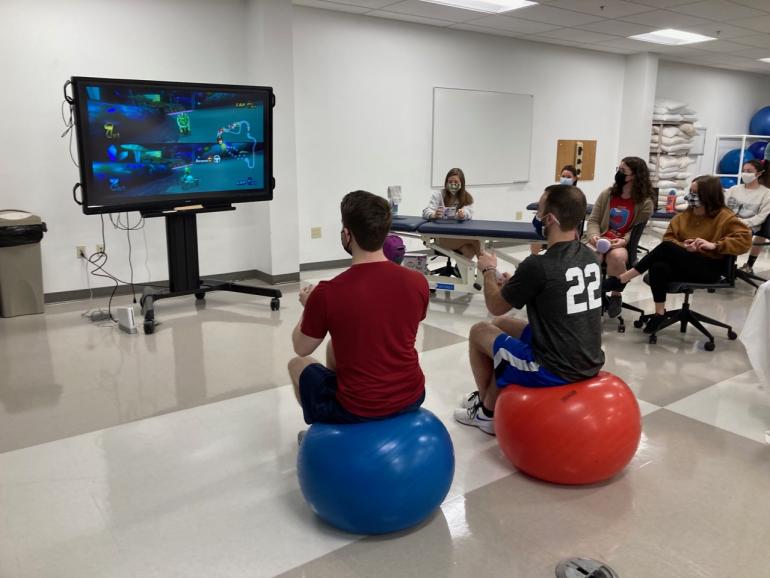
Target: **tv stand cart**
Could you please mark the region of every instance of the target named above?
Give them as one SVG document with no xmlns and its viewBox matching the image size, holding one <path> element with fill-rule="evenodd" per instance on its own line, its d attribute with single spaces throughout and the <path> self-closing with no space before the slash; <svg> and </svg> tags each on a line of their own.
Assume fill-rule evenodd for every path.
<svg viewBox="0 0 770 578">
<path fill-rule="evenodd" d="M 204 300 L 207 292 L 218 291 L 225 291 L 270 297 L 270 308 L 274 311 L 279 310 L 282 293 L 277 289 L 245 285 L 234 282 L 200 278 L 199 271 L 196 213 L 234 210 L 233 206 L 218 206 L 188 210 L 184 209 L 160 213 L 142 213 L 145 218 L 161 216 L 165 217 L 169 278 L 168 290 L 149 287 L 145 287 L 140 303 L 144 317 L 143 327 L 145 334 L 152 334 L 157 324 L 154 309 L 155 302 L 161 299 L 195 294 L 196 300 Z"/>
</svg>

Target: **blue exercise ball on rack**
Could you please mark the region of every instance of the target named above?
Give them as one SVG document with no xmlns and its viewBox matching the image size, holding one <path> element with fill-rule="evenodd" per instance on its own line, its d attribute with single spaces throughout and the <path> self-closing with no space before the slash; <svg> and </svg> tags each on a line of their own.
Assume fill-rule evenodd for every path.
<svg viewBox="0 0 770 578">
<path fill-rule="evenodd" d="M 721 174 L 739 174 L 741 167 L 739 166 L 741 153 L 741 149 L 732 149 L 723 156 L 719 163 L 718 169 Z M 754 160 L 756 157 L 748 148 L 743 151 L 743 161 L 744 163 L 749 160 Z"/>
<path fill-rule="evenodd" d="M 750 124 L 750 134 L 755 135 L 770 136 L 770 106 L 766 106 L 755 113 L 751 119 Z"/>
<path fill-rule="evenodd" d="M 721 177 L 720 180 L 722 185 L 724 189 L 728 189 L 736 185 L 737 185 L 737 178 L 733 177 Z"/>
<path fill-rule="evenodd" d="M 453 477 L 455 461 L 452 441 L 443 423 L 432 413 L 423 409 L 389 418 L 354 424 L 313 424 L 307 431 L 300 445 L 297 462 L 297 473 L 302 494 L 314 512 L 328 523 L 347 532 L 358 534 L 382 534 L 406 529 L 423 521 L 439 507 L 449 491 Z"/>
<path fill-rule="evenodd" d="M 752 145 L 748 147 L 750 152 L 753 154 L 756 159 L 765 159 L 765 152 L 768 142 L 766 141 L 756 141 Z"/>
</svg>

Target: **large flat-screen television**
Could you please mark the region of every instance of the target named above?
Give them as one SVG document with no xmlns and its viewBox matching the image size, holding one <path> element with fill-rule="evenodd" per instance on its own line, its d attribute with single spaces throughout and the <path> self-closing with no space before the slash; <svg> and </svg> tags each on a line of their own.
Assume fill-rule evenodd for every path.
<svg viewBox="0 0 770 578">
<path fill-rule="evenodd" d="M 83 209 L 86 214 L 132 211 L 150 213 L 198 205 L 206 207 L 227 206 L 233 203 L 272 200 L 274 185 L 272 166 L 272 110 L 275 102 L 272 88 L 266 87 L 202 84 L 79 77 L 72 78 Z"/>
</svg>

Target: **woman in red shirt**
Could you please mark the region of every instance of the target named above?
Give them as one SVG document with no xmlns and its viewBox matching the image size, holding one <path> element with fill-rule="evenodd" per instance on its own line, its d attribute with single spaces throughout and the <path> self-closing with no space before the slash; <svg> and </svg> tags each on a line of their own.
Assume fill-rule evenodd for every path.
<svg viewBox="0 0 770 578">
<path fill-rule="evenodd" d="M 624 157 L 620 163 L 616 171 L 614 184 L 601 193 L 594 204 L 592 212 L 588 220 L 583 241 L 596 250 L 601 262 L 606 262 L 608 276 L 618 276 L 626 271 L 629 257 L 626 247 L 630 239 L 631 231 L 637 224 L 646 222 L 654 211 L 653 191 L 646 162 L 638 157 Z M 609 299 L 608 312 L 609 317 L 616 317 L 621 313 L 622 300 L 620 291 L 613 291 Z"/>
</svg>

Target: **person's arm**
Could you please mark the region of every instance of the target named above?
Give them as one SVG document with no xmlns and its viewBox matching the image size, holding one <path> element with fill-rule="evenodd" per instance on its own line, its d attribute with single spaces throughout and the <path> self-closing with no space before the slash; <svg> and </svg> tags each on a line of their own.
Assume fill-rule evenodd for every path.
<svg viewBox="0 0 770 578">
<path fill-rule="evenodd" d="M 462 219 L 468 221 L 466 220 L 471 220 L 473 215 L 473 204 L 472 204 L 464 206 L 460 209 L 463 212 Z"/>
<path fill-rule="evenodd" d="M 681 213 L 672 218 L 666 231 L 661 241 L 669 241 L 683 247 L 683 240 L 680 240 L 680 234 L 682 231 L 681 224 L 682 218 L 684 218 L 687 213 Z"/>
<path fill-rule="evenodd" d="M 434 191 L 431 196 L 428 207 L 425 208 L 423 212 L 423 218 L 428 219 L 432 219 L 437 211 L 439 207 L 443 207 L 442 191 Z"/>
<path fill-rule="evenodd" d="M 741 220 L 746 226 L 753 229 L 762 225 L 770 214 L 770 190 L 762 198 L 757 214 L 752 217 Z"/>
<path fill-rule="evenodd" d="M 595 243 L 595 238 L 601 236 L 601 224 L 604 212 L 609 204 L 609 189 L 601 193 L 594 204 L 590 215 L 586 223 L 586 228 L 583 239 L 584 242 L 594 245 Z"/>
<path fill-rule="evenodd" d="M 321 291 L 311 285 L 300 290 L 299 301 L 306 308 L 292 333 L 292 343 L 294 351 L 299 357 L 306 357 L 313 353 L 323 341 L 328 329 L 326 324 L 325 305 L 323 294 L 323 288 Z"/>
<path fill-rule="evenodd" d="M 541 291 L 545 283 L 545 277 L 539 256 L 529 256 L 518 266 L 514 274 L 503 286 L 500 290 L 501 296 L 505 303 L 506 311 L 512 308 L 520 309 L 532 302 Z"/>
<path fill-rule="evenodd" d="M 721 238 L 716 242 L 713 250 L 709 251 L 708 248 L 700 249 L 704 252 L 715 252 L 721 255 L 740 255 L 749 251 L 752 245 L 752 231 L 736 217 L 733 214 L 724 224 L 721 233 Z"/>
<path fill-rule="evenodd" d="M 505 301 L 501 294 L 501 288 L 497 281 L 497 259 L 494 253 L 484 251 L 478 258 L 477 265 L 482 274 L 484 282 L 484 296 L 486 306 L 489 312 L 496 316 L 502 315 L 511 309 L 511 305 Z"/>
</svg>

